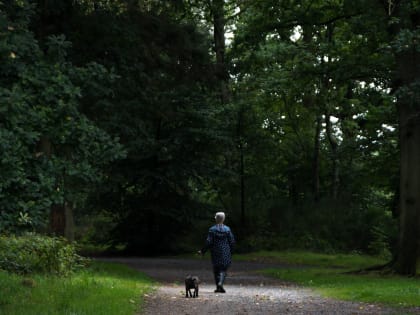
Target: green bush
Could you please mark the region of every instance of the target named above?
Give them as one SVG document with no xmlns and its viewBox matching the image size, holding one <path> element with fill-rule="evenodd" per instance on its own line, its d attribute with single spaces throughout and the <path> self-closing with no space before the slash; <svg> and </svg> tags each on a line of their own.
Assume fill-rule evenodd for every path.
<svg viewBox="0 0 420 315">
<path fill-rule="evenodd" d="M 27 234 L 22 236 L 0 236 L 0 269 L 20 274 L 27 274 L 36 273 L 60 275 L 68 275 L 73 271 L 83 266 L 86 260 L 77 254 L 74 245 L 70 244 L 63 238 L 43 236 L 35 234 Z"/>
<path fill-rule="evenodd" d="M 392 254 L 390 248 L 389 235 L 384 232 L 384 230 L 377 226 L 373 226 L 371 230 L 372 239 L 368 245 L 369 253 L 370 254 L 380 257 L 384 259 L 389 260 L 392 258 Z"/>
</svg>

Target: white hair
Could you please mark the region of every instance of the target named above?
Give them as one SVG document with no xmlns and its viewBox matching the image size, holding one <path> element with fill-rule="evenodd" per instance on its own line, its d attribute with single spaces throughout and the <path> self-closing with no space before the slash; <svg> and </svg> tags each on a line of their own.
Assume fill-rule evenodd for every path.
<svg viewBox="0 0 420 315">
<path fill-rule="evenodd" d="M 215 217 L 216 223 L 220 224 L 224 222 L 225 218 L 225 213 L 223 212 L 217 212 L 215 215 Z"/>
</svg>

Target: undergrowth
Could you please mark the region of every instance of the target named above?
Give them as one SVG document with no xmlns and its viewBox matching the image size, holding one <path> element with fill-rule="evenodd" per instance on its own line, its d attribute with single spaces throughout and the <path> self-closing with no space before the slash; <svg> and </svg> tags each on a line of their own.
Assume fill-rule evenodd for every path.
<svg viewBox="0 0 420 315">
<path fill-rule="evenodd" d="M 19 275 L 0 271 L 0 315 L 11 315 L 110 315 L 129 315 L 141 310 L 142 302 L 141 298 L 144 294 L 152 289 L 152 281 L 141 273 L 124 266 L 116 264 L 94 262 L 90 267 L 78 271 L 67 277 L 50 276 L 37 274 L 29 276 Z"/>
</svg>

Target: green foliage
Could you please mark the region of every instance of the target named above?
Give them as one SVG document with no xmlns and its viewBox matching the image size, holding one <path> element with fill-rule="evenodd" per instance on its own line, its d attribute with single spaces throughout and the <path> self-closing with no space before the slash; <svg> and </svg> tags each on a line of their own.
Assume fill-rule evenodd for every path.
<svg viewBox="0 0 420 315">
<path fill-rule="evenodd" d="M 420 288 L 419 278 L 413 278 L 409 279 L 392 275 L 385 276 L 378 274 L 346 274 L 347 271 L 353 271 L 386 263 L 383 258 L 356 254 L 324 254 L 302 251 L 286 251 L 282 252 L 268 251 L 262 251 L 249 254 L 236 256 L 235 259 L 254 260 L 260 260 L 286 264 L 290 264 L 291 268 L 272 269 L 263 271 L 268 275 L 284 280 L 292 281 L 305 286 L 311 287 L 325 296 L 339 299 L 387 304 L 394 306 L 419 306 L 418 296 Z"/>
<path fill-rule="evenodd" d="M 21 236 L 0 236 L 0 269 L 11 272 L 21 274 L 33 274 L 68 275 L 82 267 L 86 261 L 81 256 L 77 255 L 75 246 L 60 238 L 43 236 L 34 234 L 28 234 Z"/>
<path fill-rule="evenodd" d="M 67 203 L 74 206 L 79 238 L 86 242 L 123 244 L 129 250 L 148 255 L 195 247 L 189 239 L 191 233 L 200 234 L 208 225 L 212 210 L 223 208 L 229 214 L 230 224 L 238 234 L 239 250 L 289 248 L 294 247 L 327 251 L 356 250 L 388 256 L 395 251 L 399 161 L 396 100 L 415 105 L 418 98 L 418 82 L 401 85 L 394 75 L 397 69 L 395 55 L 418 50 L 418 31 L 408 17 L 419 9 L 416 0 L 395 4 L 395 9 L 382 7 L 379 2 L 353 1 L 222 1 L 227 29 L 233 25 L 234 40 L 226 48 L 226 65 L 231 75 L 229 104 L 219 104 L 213 45 L 208 31 L 212 29 L 213 7 L 200 1 L 2 1 L 0 8 L 0 231 L 21 233 L 26 230 L 45 231 L 50 205 Z M 193 230 L 184 229 L 184 225 L 195 225 Z"/>
<path fill-rule="evenodd" d="M 44 314 L 48 315 L 65 314 L 72 314 L 101 315 L 112 314 L 121 315 L 134 314 L 141 311 L 143 295 L 151 291 L 152 281 L 138 272 L 121 265 L 106 263 L 94 262 L 89 268 L 74 273 L 71 277 L 61 278 L 41 275 L 21 276 L 0 271 L 0 313 L 15 315 L 33 315 Z"/>
<path fill-rule="evenodd" d="M 392 256 L 392 254 L 390 250 L 390 245 L 388 239 L 389 239 L 389 235 L 383 230 L 378 227 L 374 226 L 371 231 L 372 236 L 372 240 L 370 242 L 368 246 L 369 252 L 370 252 L 386 259 L 391 260 Z"/>
<path fill-rule="evenodd" d="M 315 267 L 302 269 L 267 270 L 266 273 L 281 279 L 295 282 L 316 290 L 324 296 L 343 300 L 358 301 L 372 303 L 380 303 L 393 306 L 401 307 L 420 306 L 418 297 L 420 288 L 419 280 L 415 278 L 410 279 L 394 276 L 362 275 L 349 275 L 343 274 L 343 270 Z"/>
<path fill-rule="evenodd" d="M 363 255 L 355 253 L 353 254 L 341 254 L 343 253 L 328 254 L 316 252 L 292 250 L 288 250 L 286 251 L 264 251 L 252 252 L 248 254 L 235 255 L 235 259 L 260 261 L 270 261 L 278 263 L 283 263 L 292 265 L 315 266 L 328 268 L 329 267 L 351 269 L 355 270 L 382 264 L 386 262 L 380 257 Z"/>
<path fill-rule="evenodd" d="M 222 151 L 220 145 L 224 140 L 223 127 L 220 119 L 223 109 L 214 108 L 212 98 L 214 78 L 209 55 L 209 40 L 191 23 L 179 23 L 165 10 L 156 9 L 145 10 L 140 6 L 134 5 L 120 11 L 111 6 L 102 10 L 85 11 L 74 8 L 77 22 L 71 23 L 66 35 L 72 42 L 72 61 L 82 65 L 94 59 L 112 70 L 112 81 L 96 70 L 95 80 L 82 80 L 82 110 L 87 117 L 109 133 L 118 137 L 126 150 L 126 156 L 108 169 L 105 184 L 97 186 L 95 193 L 90 194 L 89 204 L 85 207 L 101 213 L 108 211 L 118 225 L 110 237 L 117 243 L 128 243 L 128 248 L 145 253 L 175 250 L 177 245 L 173 240 L 179 235 L 182 225 L 190 223 L 197 215 L 202 205 L 192 198 L 193 191 L 202 182 L 217 176 L 217 159 L 211 159 Z"/>
<path fill-rule="evenodd" d="M 271 1 L 255 3 L 248 1 L 241 9 L 230 56 L 234 66 L 232 70 L 236 79 L 234 87 L 240 102 L 246 103 L 245 131 L 242 135 L 246 144 L 245 183 L 247 217 L 254 233 L 244 233 L 244 248 L 304 248 L 333 252 L 339 250 L 360 250 L 386 254 L 394 245 L 396 233 L 390 226 L 397 224 L 391 217 L 392 196 L 396 190 L 398 169 L 395 97 L 386 90 L 392 86 L 390 73 L 395 65 L 391 51 L 386 46 L 390 39 L 382 26 L 388 22 L 377 4 L 337 2 L 326 3 L 322 1 L 295 1 L 293 5 Z M 388 237 L 380 239 L 377 230 L 382 230 Z M 327 118 L 332 126 L 330 136 L 326 127 Z M 314 195 L 314 185 L 318 181 L 318 195 Z M 232 203 L 232 208 L 238 209 L 238 203 Z M 238 190 L 232 190 L 231 195 L 238 194 Z M 369 18 L 363 15 L 368 8 Z M 314 137 L 319 126 L 319 135 Z M 315 166 L 316 149 L 318 159 Z"/>
<path fill-rule="evenodd" d="M 372 254 L 383 255 L 389 258 L 389 253 L 395 249 L 397 236 L 397 224 L 390 211 L 384 210 L 389 208 L 393 196 L 377 190 L 368 190 L 355 201 L 347 200 L 344 206 L 342 201 L 333 200 L 325 198 L 317 203 L 311 200 L 302 200 L 296 205 L 291 202 L 285 202 L 281 199 L 275 199 L 267 204 L 259 203 L 260 212 L 251 218 L 254 233 L 246 233 L 238 243 L 238 250 L 242 252 L 260 250 L 264 249 L 269 250 L 302 249 L 319 251 L 329 253 L 354 250 Z"/>
<path fill-rule="evenodd" d="M 109 238 L 112 230 L 114 230 L 118 223 L 117 214 L 113 213 L 105 212 L 103 213 L 88 214 L 83 215 L 79 215 L 76 220 L 75 237 L 78 241 L 78 242 L 82 247 L 94 245 L 98 246 L 102 245 L 104 246 L 108 246 L 113 242 Z"/>
<path fill-rule="evenodd" d="M 101 66 L 91 66 L 87 69 L 74 67 L 66 61 L 67 49 L 71 46 L 64 36 L 51 36 L 46 39 L 46 53 L 42 50 L 29 29 L 29 20 L 33 14 L 33 6 L 24 1 L 0 4 L 0 11 L 2 27 L 1 39 L 0 112 L 8 114 L 0 117 L 0 150 L 2 158 L 0 162 L 0 231 L 18 232 L 24 227 L 19 222 L 19 212 L 30 217 L 30 229 L 42 229 L 46 226 L 50 205 L 68 202 L 82 204 L 89 190 L 88 185 L 100 182 L 104 165 L 125 155 L 121 145 L 81 113 L 80 107 L 82 96 L 78 78 L 82 77 L 86 80 L 92 80 L 105 72 Z"/>
</svg>

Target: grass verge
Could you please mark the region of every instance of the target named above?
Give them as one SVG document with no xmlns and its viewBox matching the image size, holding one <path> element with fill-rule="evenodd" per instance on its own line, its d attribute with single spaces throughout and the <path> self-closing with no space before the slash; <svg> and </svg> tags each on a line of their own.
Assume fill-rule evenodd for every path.
<svg viewBox="0 0 420 315">
<path fill-rule="evenodd" d="M 264 261 L 294 265 L 312 266 L 334 268 L 362 269 L 363 268 L 384 264 L 386 261 L 377 257 L 355 254 L 327 254 L 302 251 L 284 251 L 280 252 L 276 251 L 260 251 L 255 253 L 235 255 L 235 259 L 239 260 L 256 261 Z"/>
<path fill-rule="evenodd" d="M 49 276 L 35 275 L 28 277 L 19 276 L 0 271 L 0 314 L 15 315 L 105 315 L 122 315 L 133 314 L 141 309 L 142 303 L 141 296 L 152 289 L 152 281 L 141 273 L 124 266 L 110 263 L 94 262 L 89 268 L 78 272 L 69 277 L 64 278 Z"/>
<path fill-rule="evenodd" d="M 370 303 L 380 303 L 391 306 L 414 307 L 420 307 L 420 277 L 407 278 L 394 275 L 382 275 L 373 273 L 365 274 L 346 274 L 345 271 L 356 270 L 386 263 L 379 258 L 355 254 L 337 254 L 333 255 L 298 251 L 276 252 L 262 251 L 244 255 L 238 255 L 234 258 L 238 260 L 269 261 L 278 263 L 289 264 L 291 268 L 286 267 L 263 270 L 265 274 L 289 281 L 294 282 L 313 289 L 324 296 L 343 300 L 358 301 Z M 296 269 L 296 265 L 301 266 Z"/>
<path fill-rule="evenodd" d="M 343 274 L 343 270 L 323 268 L 306 268 L 302 269 L 273 269 L 265 270 L 264 273 L 281 279 L 295 282 L 314 289 L 319 292 L 324 296 L 344 300 L 358 301 L 372 303 L 380 303 L 392 306 L 402 306 L 407 307 L 416 306 L 420 306 L 420 282 L 419 278 L 406 278 L 395 276 L 381 276 L 372 274 L 358 275 Z"/>
</svg>

